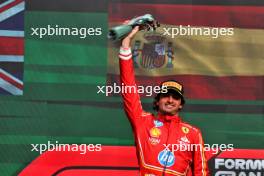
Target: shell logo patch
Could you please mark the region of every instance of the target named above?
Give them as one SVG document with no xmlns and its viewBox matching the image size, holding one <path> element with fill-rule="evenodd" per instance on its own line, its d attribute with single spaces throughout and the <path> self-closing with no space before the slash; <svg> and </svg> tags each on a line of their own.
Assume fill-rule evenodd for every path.
<svg viewBox="0 0 264 176">
<path fill-rule="evenodd" d="M 150 133 L 151 137 L 158 138 L 161 134 L 161 130 L 159 128 L 155 127 L 154 127 L 150 129 Z"/>
<path fill-rule="evenodd" d="M 188 134 L 189 132 L 189 128 L 185 127 L 182 127 L 182 129 L 183 133 Z"/>
</svg>

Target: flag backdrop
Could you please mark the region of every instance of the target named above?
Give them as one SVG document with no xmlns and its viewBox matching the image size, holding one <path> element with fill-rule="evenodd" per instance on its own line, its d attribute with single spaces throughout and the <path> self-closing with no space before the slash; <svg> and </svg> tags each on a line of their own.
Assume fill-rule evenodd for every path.
<svg viewBox="0 0 264 176">
<path fill-rule="evenodd" d="M 0 3 L 0 95 L 23 95 L 23 73 L 24 51 L 24 16 L 25 2 L 22 0 L 7 0 Z"/>
<path fill-rule="evenodd" d="M 196 36 L 171 38 L 165 37 L 163 53 L 169 49 L 173 53 L 172 66 L 168 66 L 168 58 L 152 67 L 150 60 L 142 60 L 144 49 L 148 47 L 146 39 L 142 33 L 137 36 L 133 43 L 134 52 L 137 40 L 139 44 L 136 72 L 138 83 L 156 85 L 162 80 L 175 78 L 183 82 L 186 88 L 187 103 L 181 115 L 187 121 L 201 129 L 206 143 L 210 144 L 233 143 L 235 148 L 246 149 L 263 149 L 264 144 L 263 89 L 263 35 L 264 3 L 258 1 L 240 0 L 235 2 L 230 0 L 216 1 L 184 1 L 180 0 L 170 1 L 121 1 L 125 3 L 102 1 L 88 1 L 76 0 L 52 1 L 28 0 L 25 5 L 27 10 L 9 18 L 1 11 L 6 10 L 16 3 L 20 4 L 24 1 L 1 1 L 0 10 L 0 31 L 0 80 L 3 80 L 3 73 L 7 73 L 20 80 L 19 85 L 13 81 L 8 82 L 24 93 L 22 96 L 7 96 L 2 94 L 14 94 L 1 86 L 0 107 L 0 172 L 2 176 L 16 175 L 40 154 L 36 152 L 31 152 L 31 144 L 36 144 L 59 141 L 59 143 L 100 143 L 104 145 L 129 146 L 134 144 L 132 131 L 123 111 L 120 96 L 107 97 L 102 94 L 97 94 L 97 86 L 118 82 L 117 52 L 120 43 L 112 44 L 107 42 L 106 37 L 108 25 L 113 25 L 135 16 L 147 13 L 151 13 L 161 22 L 163 27 L 174 27 L 182 25 L 213 27 L 233 27 L 235 35 L 231 37 L 221 37 L 214 39 L 207 37 Z M 49 25 L 57 25 L 69 27 L 101 27 L 103 32 L 102 36 L 81 39 L 73 36 L 47 36 L 41 39 L 31 35 L 31 28 L 45 27 Z M 145 110 L 150 111 L 153 97 L 143 97 L 142 101 Z M 22 32 L 25 28 L 25 40 Z"/>
</svg>

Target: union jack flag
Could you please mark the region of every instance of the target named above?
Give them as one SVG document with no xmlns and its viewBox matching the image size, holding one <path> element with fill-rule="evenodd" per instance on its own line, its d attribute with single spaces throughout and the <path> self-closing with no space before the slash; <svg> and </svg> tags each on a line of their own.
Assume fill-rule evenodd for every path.
<svg viewBox="0 0 264 176">
<path fill-rule="evenodd" d="M 23 95 L 23 75 L 24 53 L 24 20 L 25 0 L 1 0 L 0 3 L 0 94 L 13 95 Z"/>
</svg>

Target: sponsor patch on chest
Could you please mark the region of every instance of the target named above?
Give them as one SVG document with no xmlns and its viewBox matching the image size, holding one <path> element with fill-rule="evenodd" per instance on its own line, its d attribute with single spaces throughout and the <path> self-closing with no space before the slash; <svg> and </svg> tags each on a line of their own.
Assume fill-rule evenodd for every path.
<svg viewBox="0 0 264 176">
<path fill-rule="evenodd" d="M 150 136 L 155 138 L 159 138 L 161 134 L 161 130 L 159 128 L 155 127 L 151 128 L 149 132 Z"/>
<path fill-rule="evenodd" d="M 152 145 L 156 145 L 160 143 L 160 139 L 159 138 L 149 137 L 149 141 Z"/>
<path fill-rule="evenodd" d="M 190 143 L 189 139 L 185 136 L 184 136 L 180 138 L 180 142 L 181 141 L 185 143 Z"/>
<path fill-rule="evenodd" d="M 170 167 L 174 165 L 175 161 L 175 157 L 174 154 L 169 150 L 165 149 L 161 151 L 158 155 L 158 162 L 163 166 Z"/>
</svg>

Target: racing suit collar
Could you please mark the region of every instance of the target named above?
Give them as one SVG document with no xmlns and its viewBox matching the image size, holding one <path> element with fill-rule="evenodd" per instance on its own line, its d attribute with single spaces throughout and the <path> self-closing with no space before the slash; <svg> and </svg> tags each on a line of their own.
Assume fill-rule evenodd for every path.
<svg viewBox="0 0 264 176">
<path fill-rule="evenodd" d="M 158 114 L 158 120 L 166 122 L 164 121 L 171 121 L 180 122 L 181 120 L 180 116 L 176 115 L 166 115 L 159 113 Z"/>
</svg>

